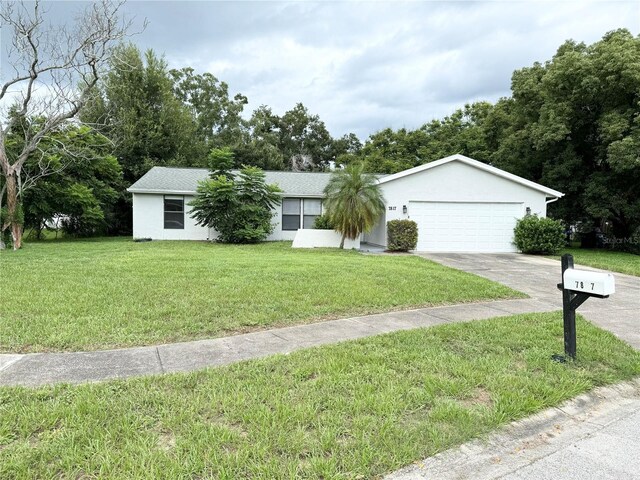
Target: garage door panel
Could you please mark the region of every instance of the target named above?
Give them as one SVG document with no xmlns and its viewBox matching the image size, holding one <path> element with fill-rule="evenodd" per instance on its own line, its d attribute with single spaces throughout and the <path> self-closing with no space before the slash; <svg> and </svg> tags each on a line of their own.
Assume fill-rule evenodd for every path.
<svg viewBox="0 0 640 480">
<path fill-rule="evenodd" d="M 409 209 L 410 218 L 418 223 L 418 251 L 435 251 L 494 252 L 510 252 L 517 251 L 512 243 L 513 237 L 513 232 L 517 219 L 523 215 L 523 203 L 474 203 L 452 202 L 410 202 Z"/>
</svg>

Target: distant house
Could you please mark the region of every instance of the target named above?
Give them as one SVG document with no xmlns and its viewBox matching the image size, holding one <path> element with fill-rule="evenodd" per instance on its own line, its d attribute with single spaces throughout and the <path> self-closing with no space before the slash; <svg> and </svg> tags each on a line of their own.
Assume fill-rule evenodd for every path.
<svg viewBox="0 0 640 480">
<path fill-rule="evenodd" d="M 373 245 L 386 246 L 386 222 L 393 219 L 411 219 L 417 222 L 419 231 L 417 250 L 436 252 L 514 252 L 513 231 L 516 221 L 528 213 L 546 216 L 547 204 L 560 199 L 562 193 L 461 155 L 454 155 L 391 175 L 379 176 L 379 183 L 386 200 L 386 209 L 375 228 L 361 240 Z M 128 189 L 133 195 L 133 237 L 166 240 L 206 240 L 215 238 L 215 231 L 196 225 L 189 213 L 188 203 L 194 197 L 198 182 L 207 178 L 210 172 L 205 169 L 154 167 Z M 267 240 L 293 240 L 298 229 L 312 229 L 315 218 L 322 213 L 323 192 L 331 173 L 266 171 L 266 182 L 278 184 L 282 191 L 282 204 L 274 210 L 275 229 Z"/>
</svg>

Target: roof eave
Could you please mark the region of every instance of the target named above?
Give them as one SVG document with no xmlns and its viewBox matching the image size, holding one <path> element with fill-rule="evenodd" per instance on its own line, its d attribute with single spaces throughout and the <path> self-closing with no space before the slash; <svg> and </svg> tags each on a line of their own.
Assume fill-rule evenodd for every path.
<svg viewBox="0 0 640 480">
<path fill-rule="evenodd" d="M 195 195 L 198 193 L 195 191 L 165 190 L 153 189 L 147 189 L 131 188 L 131 187 L 126 190 L 130 193 L 145 194 L 154 194 L 177 195 Z M 285 192 L 277 192 L 280 196 L 284 197 L 307 198 L 322 198 L 325 196 L 322 194 L 305 194 Z"/>
<path fill-rule="evenodd" d="M 130 193 L 151 194 L 157 194 L 180 195 L 195 195 L 196 193 L 195 191 L 175 190 L 161 189 L 163 190 L 157 189 L 147 189 L 133 188 L 131 187 L 126 190 Z"/>
</svg>

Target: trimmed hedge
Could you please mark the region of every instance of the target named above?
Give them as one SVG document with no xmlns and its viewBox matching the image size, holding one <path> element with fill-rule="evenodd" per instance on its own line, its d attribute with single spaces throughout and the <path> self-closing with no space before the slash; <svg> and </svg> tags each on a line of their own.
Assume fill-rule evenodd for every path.
<svg viewBox="0 0 640 480">
<path fill-rule="evenodd" d="M 405 252 L 416 248 L 418 236 L 418 228 L 416 222 L 409 220 L 392 220 L 387 223 L 388 250 L 393 251 L 403 251 Z"/>
<path fill-rule="evenodd" d="M 514 243 L 519 250 L 524 253 L 534 254 L 551 255 L 556 253 L 565 246 L 565 234 L 563 226 L 560 221 L 544 217 L 539 217 L 535 215 L 528 215 L 518 221 L 514 230 Z"/>
</svg>

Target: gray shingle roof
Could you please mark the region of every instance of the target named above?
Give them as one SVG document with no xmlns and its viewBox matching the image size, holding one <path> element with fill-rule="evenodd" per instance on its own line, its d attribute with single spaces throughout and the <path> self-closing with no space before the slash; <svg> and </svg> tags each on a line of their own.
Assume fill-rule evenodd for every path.
<svg viewBox="0 0 640 480">
<path fill-rule="evenodd" d="M 128 191 L 134 193 L 173 193 L 188 194 L 195 193 L 198 182 L 208 178 L 209 170 L 197 168 L 156 167 L 151 169 L 130 187 Z M 265 171 L 266 182 L 270 184 L 276 184 L 283 190 L 285 195 L 314 196 L 322 196 L 325 187 L 330 177 L 331 173 L 274 171 Z"/>
</svg>

